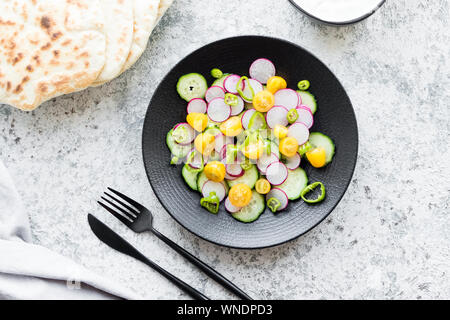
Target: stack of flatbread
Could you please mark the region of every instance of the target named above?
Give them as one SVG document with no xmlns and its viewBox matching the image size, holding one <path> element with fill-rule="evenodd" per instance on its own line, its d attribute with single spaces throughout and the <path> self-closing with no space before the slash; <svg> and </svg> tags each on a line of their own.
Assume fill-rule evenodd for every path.
<svg viewBox="0 0 450 320">
<path fill-rule="evenodd" d="M 91 86 L 98 86 L 115 78 L 133 65 L 144 51 L 152 31 L 173 0 L 0 0 L 0 104 L 8 104 L 23 110 L 33 110 L 45 101 L 57 96 L 81 90 Z"/>
</svg>

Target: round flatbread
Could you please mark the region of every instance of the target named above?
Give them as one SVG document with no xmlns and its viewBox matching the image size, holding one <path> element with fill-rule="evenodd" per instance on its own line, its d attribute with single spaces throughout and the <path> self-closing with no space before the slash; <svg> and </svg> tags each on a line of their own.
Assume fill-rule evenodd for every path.
<svg viewBox="0 0 450 320">
<path fill-rule="evenodd" d="M 100 0 L 101 5 L 105 18 L 105 24 L 104 31 L 106 35 L 106 59 L 104 68 L 93 84 L 94 85 L 98 85 L 104 83 L 113 79 L 119 75 L 128 57 L 133 39 L 133 24 L 134 20 L 133 9 L 133 1 L 129 0 Z"/>
<path fill-rule="evenodd" d="M 56 96 L 73 92 L 86 88 L 98 77 L 105 63 L 105 36 L 103 32 L 104 19 L 97 0 L 73 0 L 69 1 L 53 0 L 2 0 L 0 12 L 0 103 L 9 104 L 24 110 L 33 110 L 43 102 Z"/>
<path fill-rule="evenodd" d="M 133 0 L 134 19 L 133 40 L 129 54 L 125 63 L 122 69 L 122 72 L 129 68 L 137 61 L 144 51 L 152 31 L 156 23 L 160 0 Z"/>
<path fill-rule="evenodd" d="M 168 9 L 172 4 L 174 0 L 161 0 L 158 11 L 157 19 L 157 23 L 159 22 L 162 17 L 166 12 Z"/>
</svg>

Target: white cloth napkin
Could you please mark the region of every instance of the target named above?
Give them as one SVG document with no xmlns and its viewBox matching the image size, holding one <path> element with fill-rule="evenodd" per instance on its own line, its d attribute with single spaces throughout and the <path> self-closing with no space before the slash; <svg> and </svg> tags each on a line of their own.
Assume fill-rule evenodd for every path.
<svg viewBox="0 0 450 320">
<path fill-rule="evenodd" d="M 112 281 L 103 278 L 70 260 L 46 248 L 31 243 L 31 234 L 28 219 L 12 180 L 0 159 L 0 299 L 117 299 L 121 298 L 128 299 L 141 299 L 136 294 Z"/>
</svg>

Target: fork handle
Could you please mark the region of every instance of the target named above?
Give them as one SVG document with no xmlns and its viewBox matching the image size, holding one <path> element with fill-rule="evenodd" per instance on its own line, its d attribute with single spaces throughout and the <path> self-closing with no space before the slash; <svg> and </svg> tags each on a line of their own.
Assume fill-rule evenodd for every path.
<svg viewBox="0 0 450 320">
<path fill-rule="evenodd" d="M 211 267 L 196 257 L 174 242 L 155 229 L 153 227 L 150 231 L 156 236 L 177 252 L 189 261 L 200 269 L 206 274 L 223 286 L 228 289 L 239 297 L 244 300 L 254 300 L 233 283 Z"/>
</svg>

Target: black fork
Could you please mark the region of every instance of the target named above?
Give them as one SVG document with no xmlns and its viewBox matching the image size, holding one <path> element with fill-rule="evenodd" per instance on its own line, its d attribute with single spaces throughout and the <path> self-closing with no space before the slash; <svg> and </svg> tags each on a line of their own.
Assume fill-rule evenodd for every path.
<svg viewBox="0 0 450 320">
<path fill-rule="evenodd" d="M 251 300 L 253 299 L 234 284 L 214 269 L 202 261 L 162 234 L 153 227 L 153 215 L 147 208 L 123 194 L 111 188 L 107 188 L 111 193 L 105 192 L 105 194 L 108 198 L 102 196 L 101 198 L 104 202 L 98 201 L 99 204 L 123 223 L 132 230 L 137 233 L 140 233 L 148 231 L 152 233 L 181 255 L 200 269 L 209 276 L 242 299 L 247 300 Z"/>
</svg>

